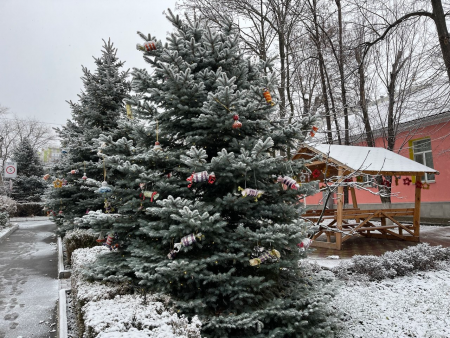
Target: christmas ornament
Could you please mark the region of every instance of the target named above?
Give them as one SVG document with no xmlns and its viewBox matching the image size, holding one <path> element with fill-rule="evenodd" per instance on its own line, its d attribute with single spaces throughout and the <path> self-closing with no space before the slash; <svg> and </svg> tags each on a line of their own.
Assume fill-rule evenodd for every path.
<svg viewBox="0 0 450 338">
<path fill-rule="evenodd" d="M 131 106 L 130 104 L 126 104 L 126 108 L 127 116 L 129 119 L 133 119 L 132 113 Z"/>
<path fill-rule="evenodd" d="M 363 176 L 360 175 L 356 177 L 356 181 L 359 183 L 363 183 L 364 181 L 364 180 Z"/>
<path fill-rule="evenodd" d="M 387 180 L 383 180 L 383 185 L 386 187 L 390 188 L 391 186 L 391 182 Z"/>
<path fill-rule="evenodd" d="M 415 183 L 416 188 L 421 189 L 422 189 L 423 185 L 422 182 L 418 181 Z"/>
<path fill-rule="evenodd" d="M 167 255 L 169 259 L 173 259 L 183 246 L 184 247 L 190 246 L 198 241 L 200 241 L 205 237 L 200 233 L 197 234 L 192 234 L 185 236 L 182 238 L 180 243 L 175 243 L 174 245 L 174 249 L 170 251 L 168 255 Z"/>
<path fill-rule="evenodd" d="M 61 215 L 63 215 L 63 211 L 61 209 L 58 214 Z"/>
<path fill-rule="evenodd" d="M 51 175 L 47 174 L 43 176 L 43 179 L 47 181 L 50 177 L 50 176 Z"/>
<path fill-rule="evenodd" d="M 67 154 L 67 150 L 63 149 L 61 151 L 62 154 Z"/>
<path fill-rule="evenodd" d="M 177 253 L 177 251 L 173 250 L 171 250 L 167 256 L 169 259 L 173 260 L 175 257 Z"/>
<path fill-rule="evenodd" d="M 55 189 L 56 188 L 62 188 L 63 184 L 63 180 L 62 180 L 58 178 L 56 180 L 52 182 Z"/>
<path fill-rule="evenodd" d="M 409 186 L 412 181 L 409 177 L 407 177 L 403 179 L 403 183 L 404 185 L 408 185 Z"/>
<path fill-rule="evenodd" d="M 86 169 L 85 162 L 83 162 L 84 169 L 84 173 L 82 177 L 83 180 L 87 180 Z"/>
<path fill-rule="evenodd" d="M 87 180 L 87 177 L 85 172 L 84 175 L 82 177 L 83 180 Z"/>
<path fill-rule="evenodd" d="M 266 102 L 270 104 L 272 106 L 274 106 L 274 102 L 272 100 L 271 95 L 268 89 L 266 88 L 264 88 L 263 91 L 263 95 L 266 100 Z"/>
<path fill-rule="evenodd" d="M 313 126 L 311 131 L 310 132 L 310 136 L 313 137 L 315 136 L 315 134 L 318 130 L 319 129 L 315 126 Z"/>
<path fill-rule="evenodd" d="M 188 178 L 185 180 L 191 182 L 188 186 L 189 189 L 191 187 L 193 183 L 208 182 L 209 184 L 213 184 L 214 183 L 216 178 L 214 173 L 208 174 L 208 172 L 207 171 L 203 171 L 199 173 L 195 173 L 195 172 Z"/>
<path fill-rule="evenodd" d="M 277 250 L 273 249 L 269 250 L 265 250 L 264 247 L 255 247 L 252 255 L 258 257 L 249 260 L 250 265 L 253 266 L 260 265 L 260 264 L 265 262 L 269 263 L 273 263 L 277 262 L 280 258 L 281 256 L 279 252 Z"/>
<path fill-rule="evenodd" d="M 279 176 L 277 180 L 277 182 L 282 182 L 282 184 L 286 186 L 288 188 L 290 188 L 294 190 L 298 190 L 299 186 L 295 180 L 287 176 L 283 177 Z"/>
<path fill-rule="evenodd" d="M 107 185 L 109 184 L 105 181 L 103 181 L 102 184 L 102 186 L 95 192 L 100 193 L 108 193 L 112 191 L 112 188 Z"/>
<path fill-rule="evenodd" d="M 105 209 L 105 213 L 110 213 L 114 212 L 114 208 L 112 208 L 111 204 L 105 197 L 104 205 Z"/>
<path fill-rule="evenodd" d="M 297 245 L 302 251 L 307 250 L 313 241 L 311 239 L 307 238 L 304 239 L 299 243 Z"/>
<path fill-rule="evenodd" d="M 232 126 L 233 129 L 240 129 L 242 127 L 242 123 L 239 120 L 239 116 L 235 114 L 233 117 L 234 122 Z"/>
<path fill-rule="evenodd" d="M 70 173 L 71 174 L 73 175 L 78 173 L 78 170 L 71 170 Z"/>
<path fill-rule="evenodd" d="M 68 180 L 64 179 L 62 181 L 62 186 L 66 186 L 67 185 L 67 181 Z"/>
<path fill-rule="evenodd" d="M 401 177 L 402 176 L 397 176 L 399 177 L 395 176 L 395 185 L 398 186 L 398 182 Z"/>
<path fill-rule="evenodd" d="M 145 43 L 144 44 L 143 46 L 146 51 L 150 51 L 158 49 L 156 47 L 156 43 L 154 41 L 150 41 Z"/>
<path fill-rule="evenodd" d="M 428 183 L 424 183 L 422 186 L 422 189 L 427 190 L 431 189 L 430 188 L 430 185 Z"/>
<path fill-rule="evenodd" d="M 155 143 L 155 145 L 153 149 L 153 150 L 158 151 L 162 150 L 162 147 L 161 147 L 159 142 L 158 139 L 159 134 L 158 129 L 158 121 L 156 121 L 156 139 L 157 139 Z"/>
<path fill-rule="evenodd" d="M 245 197 L 249 196 L 250 197 L 255 197 L 255 201 L 257 201 L 260 196 L 264 194 L 264 191 L 255 189 L 247 188 L 244 189 L 240 187 L 238 187 L 238 191 L 242 191 L 242 196 Z"/>
<path fill-rule="evenodd" d="M 104 237 L 103 232 L 102 230 L 99 234 L 99 236 L 96 241 L 96 242 L 101 243 L 103 243 L 105 240 L 105 235 Z"/>
<path fill-rule="evenodd" d="M 321 173 L 322 174 L 320 170 L 316 169 L 315 168 L 312 172 L 311 176 L 315 179 L 320 177 Z"/>
<path fill-rule="evenodd" d="M 145 200 L 146 197 L 151 198 L 151 203 L 159 197 L 159 194 L 155 191 L 156 192 L 148 191 L 143 191 L 140 195 L 140 198 L 141 196 L 142 200 Z"/>
</svg>

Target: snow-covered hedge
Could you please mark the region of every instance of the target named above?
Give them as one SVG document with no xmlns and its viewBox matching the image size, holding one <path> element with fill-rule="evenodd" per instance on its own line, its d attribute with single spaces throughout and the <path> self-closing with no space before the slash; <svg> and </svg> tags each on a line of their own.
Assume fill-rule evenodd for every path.
<svg viewBox="0 0 450 338">
<path fill-rule="evenodd" d="M 161 295 L 147 295 L 144 299 L 141 295 L 131 294 L 132 290 L 125 284 L 104 284 L 97 282 L 89 282 L 83 276 L 83 270 L 95 261 L 100 254 L 110 254 L 110 250 L 103 246 L 98 246 L 91 248 L 74 250 L 72 257 L 72 294 L 74 298 L 78 329 L 80 338 L 105 337 L 111 338 L 122 337 L 148 337 L 187 338 L 200 338 L 201 322 L 195 317 L 190 321 L 185 317 L 177 315 L 168 305 L 169 297 Z"/>
<path fill-rule="evenodd" d="M 70 265 L 71 261 L 72 254 L 76 249 L 85 248 L 89 248 L 99 245 L 96 241 L 97 237 L 96 234 L 89 230 L 81 229 L 73 229 L 75 230 L 68 231 L 65 236 L 63 240 L 67 254 L 67 259 Z"/>
<path fill-rule="evenodd" d="M 0 227 L 2 227 L 6 226 L 9 221 L 9 217 L 8 213 L 0 211 Z"/>
<path fill-rule="evenodd" d="M 7 196 L 3 195 L 0 195 L 0 212 L 5 212 L 9 214 L 11 216 L 15 214 L 17 210 L 17 202 Z"/>
<path fill-rule="evenodd" d="M 450 260 L 450 248 L 444 248 L 441 246 L 431 246 L 426 243 L 422 243 L 415 246 L 412 246 L 405 249 L 392 252 L 387 252 L 380 256 L 354 256 L 350 262 L 333 269 L 338 277 L 347 278 L 350 271 L 365 275 L 374 280 L 379 280 L 387 278 L 393 278 L 397 276 L 404 276 L 416 271 L 422 271 L 435 269 L 441 262 Z"/>
</svg>

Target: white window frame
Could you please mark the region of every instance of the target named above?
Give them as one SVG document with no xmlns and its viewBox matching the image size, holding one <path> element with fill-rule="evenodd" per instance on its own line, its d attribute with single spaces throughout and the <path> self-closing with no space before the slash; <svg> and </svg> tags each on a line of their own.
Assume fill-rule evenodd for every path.
<svg viewBox="0 0 450 338">
<path fill-rule="evenodd" d="M 419 163 L 421 162 L 417 161 L 416 160 L 416 156 L 422 155 L 422 164 L 423 164 L 429 167 L 434 168 L 434 163 L 432 154 L 431 139 L 429 138 L 422 138 L 424 139 L 413 140 L 412 142 L 413 160 Z M 415 144 L 416 142 L 425 141 L 423 140 L 428 140 L 430 145 L 430 149 L 416 152 L 415 149 Z M 427 174 L 427 173 L 422 176 L 421 181 L 424 183 L 433 183 L 435 182 L 435 178 L 434 179 L 429 179 L 429 175 L 433 175 L 435 177 L 435 175 L 433 174 Z M 432 161 L 433 163 L 431 165 L 426 163 L 426 153 L 430 153 L 431 155 Z"/>
</svg>

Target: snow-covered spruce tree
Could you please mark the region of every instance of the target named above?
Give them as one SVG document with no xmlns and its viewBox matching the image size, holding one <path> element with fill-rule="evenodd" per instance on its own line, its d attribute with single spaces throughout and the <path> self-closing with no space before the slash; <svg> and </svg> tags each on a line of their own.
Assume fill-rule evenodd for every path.
<svg viewBox="0 0 450 338">
<path fill-rule="evenodd" d="M 37 153 L 33 148 L 28 138 L 24 138 L 18 145 L 14 151 L 12 156 L 13 160 L 17 162 L 17 177 L 14 181 L 13 185 L 13 189 L 11 193 L 11 197 L 18 202 L 37 202 L 41 201 L 41 198 L 44 193 L 46 186 L 45 182 L 42 180 L 43 168 Z"/>
<path fill-rule="evenodd" d="M 72 112 L 72 120 L 68 121 L 66 125 L 57 131 L 61 140 L 62 152 L 61 160 L 54 166 L 52 173 L 52 180 L 59 179 L 63 181 L 62 187 L 56 189 L 52 184 L 47 197 L 47 207 L 51 210 L 55 220 L 60 227 L 60 231 L 64 232 L 72 228 L 74 218 L 83 216 L 87 210 L 100 210 L 105 208 L 105 196 L 96 192 L 104 179 L 104 174 L 101 151 L 95 140 L 102 134 L 108 135 L 117 129 L 118 121 L 126 115 L 123 100 L 129 96 L 130 84 L 127 80 L 129 70 L 122 70 L 124 63 L 116 57 L 117 50 L 109 40 L 104 42 L 101 58 L 94 58 L 97 69 L 94 74 L 85 67 L 81 67 L 85 76 L 82 77 L 84 88 L 77 103 L 69 102 Z M 108 170 L 106 179 L 112 183 L 114 179 L 114 172 Z"/>
<path fill-rule="evenodd" d="M 294 162 L 273 154 L 278 150 L 284 150 L 296 141 L 302 141 L 314 122 L 312 116 L 291 124 L 275 118 L 278 106 L 275 98 L 269 98 L 265 89 L 274 92 L 273 79 L 264 75 L 264 64 L 253 63 L 242 54 L 237 33 L 229 21 L 223 31 L 213 31 L 201 22 L 183 21 L 169 11 L 168 17 L 175 29 L 164 45 L 154 37 L 140 34 L 144 41 L 138 48 L 152 67 L 152 72 L 135 69 L 133 73 L 134 109 L 153 123 L 135 130 L 133 141 L 124 138 L 115 142 L 105 136 L 99 139 L 107 144 L 104 150 L 108 163 L 116 165 L 114 169 L 130 175 L 128 181 L 115 182 L 114 191 L 121 191 L 121 205 L 116 208 L 121 217 L 101 221 L 103 214 L 85 216 L 83 221 L 116 234 L 117 250 L 101 257 L 90 272 L 91 277 L 108 281 L 133 281 L 150 291 L 170 294 L 178 311 L 189 316 L 199 315 L 203 323 L 203 336 L 211 337 L 330 337 L 333 329 L 323 304 L 327 297 L 313 293 L 314 288 L 299 274 L 298 261 L 301 257 L 297 245 L 306 237 L 306 225 L 298 219 L 302 211 L 298 196 L 312 194 L 316 190 L 308 183 L 298 183 L 290 179 L 306 170 L 302 161 Z M 121 148 L 132 155 L 125 159 L 119 153 Z M 158 125 L 160 149 L 155 141 Z"/>
</svg>

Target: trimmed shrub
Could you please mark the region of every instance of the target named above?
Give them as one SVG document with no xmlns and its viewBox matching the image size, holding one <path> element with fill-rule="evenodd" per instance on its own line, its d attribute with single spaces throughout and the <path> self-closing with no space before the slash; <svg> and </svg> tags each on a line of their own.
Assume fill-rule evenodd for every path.
<svg viewBox="0 0 450 338">
<path fill-rule="evenodd" d="M 14 216 L 19 217 L 41 216 L 45 216 L 43 209 L 43 203 L 31 202 L 29 203 L 17 203 L 17 210 L 14 214 Z"/>
<path fill-rule="evenodd" d="M 66 250 L 68 263 L 71 264 L 72 253 L 77 249 L 86 248 L 91 248 L 98 245 L 96 241 L 97 237 L 91 230 L 79 229 L 75 229 L 67 232 L 63 240 L 64 245 Z"/>
<path fill-rule="evenodd" d="M 0 211 L 0 227 L 2 227 L 6 226 L 9 220 L 9 214 L 6 212 L 4 212 Z"/>
<path fill-rule="evenodd" d="M 404 276 L 412 273 L 416 271 L 422 271 L 431 270 L 437 268 L 441 262 L 450 260 L 450 248 L 444 248 L 441 246 L 431 246 L 426 243 L 422 243 L 415 246 L 412 246 L 405 249 L 392 252 L 387 252 L 381 256 L 354 256 L 348 266 L 339 268 L 332 270 L 341 278 L 345 279 L 342 269 L 345 268 L 347 273 L 351 270 L 359 274 L 367 275 L 371 280 L 379 280 L 387 278 L 393 278 L 397 276 Z"/>
<path fill-rule="evenodd" d="M 4 195 L 0 195 L 0 212 L 4 212 L 8 213 L 9 216 L 11 216 L 15 214 L 17 210 L 17 202 L 7 196 Z"/>
</svg>

